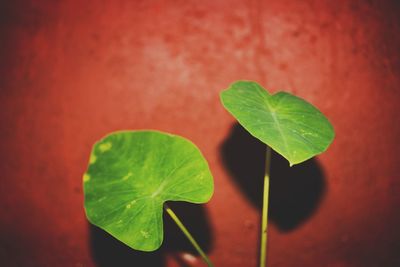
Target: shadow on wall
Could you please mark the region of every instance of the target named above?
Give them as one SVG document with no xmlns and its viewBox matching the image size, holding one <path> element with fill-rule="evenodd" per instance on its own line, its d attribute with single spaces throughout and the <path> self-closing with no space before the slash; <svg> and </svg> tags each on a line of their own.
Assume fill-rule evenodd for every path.
<svg viewBox="0 0 400 267">
<path fill-rule="evenodd" d="M 269 218 L 281 231 L 285 232 L 293 230 L 304 222 L 315 213 L 322 198 L 325 192 L 326 187 L 323 172 L 319 164 L 315 159 L 311 159 L 298 165 L 290 167 L 286 159 L 273 151 L 271 163 L 270 198 L 269 203 Z M 262 207 L 263 185 L 265 158 L 265 145 L 260 141 L 251 135 L 239 124 L 235 123 L 232 128 L 229 136 L 221 146 L 220 151 L 224 164 L 234 180 L 248 199 L 261 211 Z"/>
<path fill-rule="evenodd" d="M 188 267 L 182 257 L 182 252 L 186 252 L 197 255 L 192 246 L 171 218 L 164 212 L 164 241 L 160 249 L 152 252 L 143 252 L 134 250 L 119 241 L 101 229 L 89 223 L 90 237 L 90 244 L 92 256 L 97 267 L 140 267 L 145 266 L 160 267 L 166 265 L 165 258 L 166 253 L 171 254 L 178 264 L 182 267 Z M 212 232 L 208 222 L 207 214 L 202 206 L 194 204 L 181 202 L 167 203 L 182 221 L 206 253 L 211 249 L 212 243 Z"/>
</svg>

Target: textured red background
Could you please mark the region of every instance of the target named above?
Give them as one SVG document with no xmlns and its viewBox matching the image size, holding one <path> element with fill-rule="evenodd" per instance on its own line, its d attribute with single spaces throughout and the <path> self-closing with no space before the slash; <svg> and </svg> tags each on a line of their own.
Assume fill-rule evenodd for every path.
<svg viewBox="0 0 400 267">
<path fill-rule="evenodd" d="M 270 236 L 268 266 L 326 266 L 331 267 L 400 266 L 400 214 L 399 136 L 400 66 L 399 5 L 394 1 L 184 1 L 11 1 L 0 4 L 0 95 L 1 105 L 0 262 L 0 266 L 159 266 L 184 266 L 181 251 L 188 249 L 184 239 L 178 242 L 180 234 L 172 232 L 162 250 L 153 254 L 134 253 L 87 223 L 82 205 L 83 199 L 81 178 L 86 166 L 92 144 L 108 132 L 123 129 L 158 129 L 185 136 L 197 144 L 209 162 L 215 178 L 215 195 L 205 208 L 186 206 L 181 213 L 202 241 L 216 266 L 256 266 L 258 250 L 259 204 L 259 179 L 246 174 L 261 174 L 260 145 L 238 127 L 231 128 L 234 120 L 219 104 L 219 91 L 238 79 L 256 80 L 272 91 L 287 90 L 310 101 L 328 116 L 336 129 L 336 139 L 327 153 L 297 169 L 306 177 L 296 177 L 296 172 L 273 170 Z M 203 266 L 198 259 L 189 266 Z"/>
</svg>

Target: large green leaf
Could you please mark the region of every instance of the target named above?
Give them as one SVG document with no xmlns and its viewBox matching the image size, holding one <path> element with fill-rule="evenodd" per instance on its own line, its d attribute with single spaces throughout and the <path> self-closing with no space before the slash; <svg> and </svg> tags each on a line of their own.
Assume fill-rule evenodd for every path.
<svg viewBox="0 0 400 267">
<path fill-rule="evenodd" d="M 163 225 L 162 218 L 164 201 L 185 201 L 195 203 L 204 203 L 209 200 L 213 192 L 213 179 L 206 161 L 195 145 L 182 137 L 155 131 L 123 131 L 113 133 L 98 141 L 93 147 L 87 172 L 83 176 L 86 215 L 91 223 L 100 227 L 127 245 L 137 250 L 150 251 L 157 249 L 161 245 L 163 238 Z"/>
<path fill-rule="evenodd" d="M 242 126 L 254 136 L 269 146 L 288 160 L 291 165 L 297 164 L 325 151 L 333 140 L 334 136 L 334 131 L 332 126 L 328 120 L 319 110 L 309 103 L 300 98 L 285 92 L 279 92 L 273 95 L 269 93 L 257 83 L 249 81 L 238 81 L 225 90 L 221 92 L 221 100 L 224 106 L 239 122 Z"/>
</svg>

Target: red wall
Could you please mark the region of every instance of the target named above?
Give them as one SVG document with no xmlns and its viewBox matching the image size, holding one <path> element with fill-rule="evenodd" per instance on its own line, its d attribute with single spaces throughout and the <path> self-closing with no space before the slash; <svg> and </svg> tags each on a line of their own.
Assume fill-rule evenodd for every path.
<svg viewBox="0 0 400 267">
<path fill-rule="evenodd" d="M 188 249 L 187 242 L 167 219 L 168 237 L 162 250 L 153 254 L 135 253 L 87 223 L 82 205 L 83 198 L 81 182 L 92 144 L 108 132 L 123 129 L 157 129 L 185 136 L 197 144 L 208 160 L 215 178 L 215 195 L 206 206 L 177 205 L 176 209 L 206 248 L 216 266 L 257 266 L 262 161 L 262 146 L 239 127 L 233 126 L 234 120 L 220 105 L 218 93 L 238 78 L 256 80 L 272 91 L 287 90 L 313 103 L 331 119 L 336 131 L 336 139 L 326 153 L 293 169 L 288 169 L 280 157 L 274 156 L 271 194 L 271 212 L 268 266 L 303 266 L 354 267 L 400 266 L 400 213 L 399 137 L 400 65 L 400 5 L 395 1 L 184 1 L 53 1 L 3 1 L 0 5 L 0 80 L 1 120 L 0 255 L 0 266 L 164 266 L 185 266 L 182 252 Z M 189 266 L 203 266 L 198 259 Z"/>
</svg>

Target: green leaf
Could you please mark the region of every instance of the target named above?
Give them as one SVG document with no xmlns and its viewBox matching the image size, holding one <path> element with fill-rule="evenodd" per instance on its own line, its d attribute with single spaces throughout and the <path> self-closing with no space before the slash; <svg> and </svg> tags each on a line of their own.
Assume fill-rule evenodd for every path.
<svg viewBox="0 0 400 267">
<path fill-rule="evenodd" d="M 238 81 L 225 90 L 220 95 L 223 106 L 237 119 L 242 126 L 254 136 L 269 146 L 288 160 L 291 166 L 302 162 L 312 157 L 325 151 L 334 139 L 334 129 L 328 120 L 319 110 L 309 103 L 300 98 L 285 92 L 279 92 L 273 95 L 269 93 L 257 83 L 249 81 Z"/>
<path fill-rule="evenodd" d="M 213 179 L 207 163 L 198 148 L 188 140 L 178 136 L 154 131 L 123 131 L 113 133 L 98 141 L 93 147 L 88 168 L 83 177 L 86 216 L 91 223 L 100 227 L 127 245 L 134 249 L 145 251 L 152 251 L 160 247 L 163 239 L 163 225 L 162 218 L 164 201 L 185 201 L 195 203 L 205 203 L 211 198 L 213 191 Z"/>
</svg>

